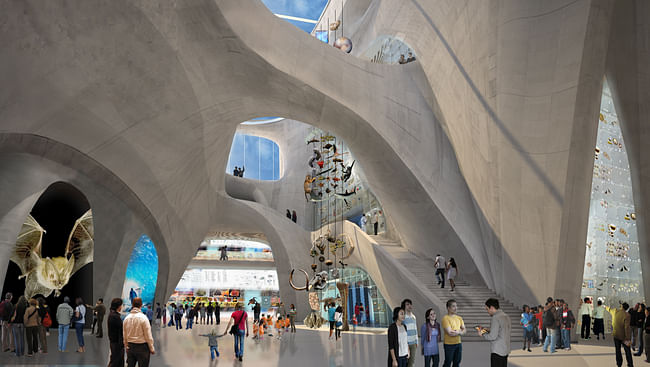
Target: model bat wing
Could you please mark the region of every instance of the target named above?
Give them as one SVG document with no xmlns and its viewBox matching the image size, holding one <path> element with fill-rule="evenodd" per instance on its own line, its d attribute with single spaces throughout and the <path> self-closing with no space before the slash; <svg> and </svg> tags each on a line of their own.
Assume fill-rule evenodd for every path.
<svg viewBox="0 0 650 367">
<path fill-rule="evenodd" d="M 43 234 L 45 231 L 31 215 L 28 215 L 17 238 L 16 245 L 11 255 L 10 260 L 17 264 L 22 272 L 22 276 L 26 276 L 35 270 L 41 257 L 41 246 Z"/>
<path fill-rule="evenodd" d="M 66 249 L 66 258 L 74 257 L 74 266 L 71 274 L 73 274 L 87 264 L 93 261 L 93 244 L 94 232 L 92 212 L 93 211 L 89 210 L 78 219 L 77 219 L 69 237 Z"/>
</svg>

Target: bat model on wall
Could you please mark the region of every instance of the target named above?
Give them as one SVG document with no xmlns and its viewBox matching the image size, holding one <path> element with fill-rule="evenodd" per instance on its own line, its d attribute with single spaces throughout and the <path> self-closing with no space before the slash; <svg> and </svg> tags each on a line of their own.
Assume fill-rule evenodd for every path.
<svg viewBox="0 0 650 367">
<path fill-rule="evenodd" d="M 38 294 L 48 297 L 54 291 L 56 297 L 60 296 L 60 291 L 69 281 L 72 275 L 87 264 L 93 261 L 93 239 L 94 233 L 92 212 L 89 210 L 77 219 L 69 236 L 64 256 L 60 257 L 51 257 L 41 258 L 42 236 L 45 231 L 31 215 L 28 216 L 22 227 L 10 260 L 17 264 L 22 272 L 18 279 L 26 278 L 25 297 L 30 298 Z"/>
</svg>

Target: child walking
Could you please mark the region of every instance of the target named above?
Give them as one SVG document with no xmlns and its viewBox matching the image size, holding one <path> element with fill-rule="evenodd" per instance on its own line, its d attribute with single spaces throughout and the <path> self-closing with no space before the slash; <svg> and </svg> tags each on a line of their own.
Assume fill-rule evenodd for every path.
<svg viewBox="0 0 650 367">
<path fill-rule="evenodd" d="M 215 354 L 216 352 L 216 357 L 219 357 L 218 347 L 218 343 L 217 339 L 223 336 L 223 334 L 219 335 L 214 327 L 209 334 L 201 334 L 198 336 L 208 337 L 208 344 L 210 348 L 211 360 L 215 360 Z"/>
<path fill-rule="evenodd" d="M 281 339 L 282 331 L 284 327 L 284 323 L 281 315 L 278 315 L 277 320 L 275 326 L 277 334 L 277 339 Z"/>
<path fill-rule="evenodd" d="M 265 319 L 263 316 L 259 321 L 259 326 L 258 331 L 259 339 L 262 340 L 264 335 L 266 326 Z"/>
</svg>

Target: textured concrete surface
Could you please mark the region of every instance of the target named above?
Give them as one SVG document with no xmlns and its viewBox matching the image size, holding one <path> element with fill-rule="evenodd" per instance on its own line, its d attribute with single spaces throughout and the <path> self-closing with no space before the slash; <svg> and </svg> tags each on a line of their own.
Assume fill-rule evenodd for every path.
<svg viewBox="0 0 650 367">
<path fill-rule="evenodd" d="M 115 292 L 121 287 L 126 261 L 139 232 L 147 232 L 163 255 L 156 299 L 163 299 L 170 293 L 205 235 L 211 231 L 264 232 L 273 248 L 280 269 L 308 265 L 304 250 L 310 235 L 283 216 L 285 201 L 259 184 L 253 202 L 234 199 L 224 172 L 232 139 L 239 123 L 258 116 L 283 116 L 333 131 L 350 145 L 403 244 L 416 254 L 429 257 L 441 252 L 458 259 L 471 283 L 484 283 L 515 304 L 554 295 L 575 300 L 580 290 L 600 89 L 606 71 L 621 106 L 623 131 L 629 144 L 644 268 L 648 267 L 647 230 L 648 151 L 642 150 L 648 128 L 648 6 L 642 1 L 592 1 L 586 0 L 526 1 L 386 0 L 359 3 L 350 13 L 351 36 L 367 34 L 356 43 L 360 48 L 380 34 L 396 35 L 416 50 L 419 62 L 392 66 L 372 64 L 323 44 L 272 15 L 257 0 L 200 0 L 181 2 L 142 1 L 2 2 L 0 14 L 0 123 L 2 153 L 29 156 L 2 161 L 0 196 L 4 252 L 39 193 L 56 180 L 71 182 L 87 196 L 96 213 L 98 246 L 112 246 L 106 264 L 115 264 L 110 277 L 95 272 L 96 286 Z M 282 297 L 291 301 L 301 296 L 282 289 Z M 614 53 L 612 38 L 628 40 Z M 615 14 L 634 18 L 634 22 L 613 21 Z M 280 274 L 284 285 L 289 274 Z"/>
</svg>

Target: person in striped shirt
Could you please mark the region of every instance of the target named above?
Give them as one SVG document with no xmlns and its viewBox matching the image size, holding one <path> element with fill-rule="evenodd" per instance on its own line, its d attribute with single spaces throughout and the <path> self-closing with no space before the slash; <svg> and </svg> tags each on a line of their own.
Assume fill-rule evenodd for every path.
<svg viewBox="0 0 650 367">
<path fill-rule="evenodd" d="M 405 318 L 403 323 L 406 327 L 407 331 L 409 351 L 408 367 L 413 367 L 415 363 L 415 359 L 418 343 L 418 331 L 416 317 L 413 312 L 413 307 L 411 299 L 404 299 L 401 304 L 401 308 L 405 310 Z"/>
</svg>

